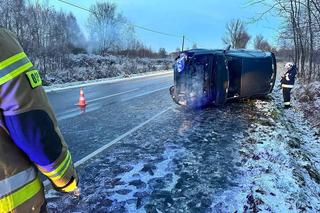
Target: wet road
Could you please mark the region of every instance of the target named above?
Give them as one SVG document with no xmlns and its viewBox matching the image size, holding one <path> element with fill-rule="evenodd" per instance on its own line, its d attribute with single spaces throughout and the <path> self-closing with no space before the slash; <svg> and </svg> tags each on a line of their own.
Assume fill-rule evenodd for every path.
<svg viewBox="0 0 320 213">
<path fill-rule="evenodd" d="M 84 87 L 85 96 L 88 104 L 84 113 L 75 105 L 79 97 L 79 88 L 75 88 L 48 93 L 49 100 L 55 112 L 60 128 L 73 155 L 74 161 L 78 161 L 89 154 L 141 124 L 160 112 L 166 107 L 173 105 L 170 100 L 168 90 L 172 83 L 172 74 L 148 77 L 130 80 L 126 80 L 115 83 L 100 84 L 86 87 Z"/>
<path fill-rule="evenodd" d="M 86 97 L 88 101 L 92 100 L 86 112 L 82 114 L 75 110 L 73 105 L 78 96 L 78 89 L 69 90 L 48 94 L 58 116 L 60 128 L 71 150 L 74 161 L 81 162 L 76 165 L 80 178 L 81 198 L 75 198 L 69 195 L 62 195 L 51 190 L 47 193 L 49 212 L 215 212 L 305 212 L 315 212 L 320 211 L 320 187 L 308 174 L 304 167 L 314 172 L 319 165 L 312 162 L 320 162 L 319 154 L 312 153 L 316 148 L 305 152 L 301 147 L 316 144 L 302 127 L 294 125 L 293 119 L 296 112 L 282 111 L 280 90 L 278 90 L 267 99 L 230 103 L 221 108 L 209 108 L 197 111 L 186 110 L 174 104 L 169 95 L 168 88 L 172 83 L 172 76 L 161 76 L 95 86 L 85 88 Z M 101 147 L 105 148 L 95 153 Z M 301 125 L 306 125 L 300 120 Z"/>
<path fill-rule="evenodd" d="M 88 106 L 85 111 L 88 112 L 98 110 L 103 107 L 112 106 L 117 104 L 121 102 L 129 101 L 133 99 L 138 97 L 147 95 L 157 91 L 168 89 L 173 83 L 172 74 L 163 74 L 165 75 L 145 77 L 136 79 L 130 79 L 121 81 L 114 83 L 99 84 L 90 86 L 84 87 L 85 96 L 87 100 Z M 79 94 L 79 88 L 73 88 L 69 89 L 64 89 L 60 91 L 49 92 L 48 95 L 50 101 L 56 114 L 58 120 L 62 120 L 78 116 L 80 113 L 79 109 L 74 105 L 78 102 Z"/>
</svg>

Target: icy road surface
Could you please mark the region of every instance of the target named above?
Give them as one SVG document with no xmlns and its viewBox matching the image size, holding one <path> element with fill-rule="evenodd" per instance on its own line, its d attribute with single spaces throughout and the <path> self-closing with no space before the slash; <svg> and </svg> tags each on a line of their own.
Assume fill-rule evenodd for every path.
<svg viewBox="0 0 320 213">
<path fill-rule="evenodd" d="M 52 190 L 47 192 L 49 212 L 224 212 L 320 212 L 320 176 L 318 172 L 320 167 L 320 142 L 295 109 L 282 110 L 280 90 L 278 88 L 267 100 L 255 100 L 228 104 L 223 108 L 210 108 L 199 111 L 185 110 L 174 104 L 169 96 L 168 88 L 172 83 L 172 76 L 168 75 L 109 84 L 92 86 L 85 89 L 87 100 L 93 100 L 85 113 L 81 114 L 72 106 L 78 97 L 78 88 L 48 94 L 58 116 L 60 127 L 71 150 L 74 161 L 79 161 L 101 147 L 115 140 L 114 144 L 77 167 L 80 179 L 81 197 L 77 198 L 57 193 Z"/>
</svg>

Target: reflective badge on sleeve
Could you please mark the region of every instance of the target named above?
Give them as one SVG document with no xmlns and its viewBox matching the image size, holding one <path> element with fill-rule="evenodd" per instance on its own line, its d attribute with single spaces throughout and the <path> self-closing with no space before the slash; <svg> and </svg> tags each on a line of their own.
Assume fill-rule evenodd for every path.
<svg viewBox="0 0 320 213">
<path fill-rule="evenodd" d="M 30 84 L 32 88 L 35 88 L 42 85 L 42 81 L 38 70 L 31 70 L 33 71 L 26 72 L 26 74 L 30 83 Z"/>
</svg>

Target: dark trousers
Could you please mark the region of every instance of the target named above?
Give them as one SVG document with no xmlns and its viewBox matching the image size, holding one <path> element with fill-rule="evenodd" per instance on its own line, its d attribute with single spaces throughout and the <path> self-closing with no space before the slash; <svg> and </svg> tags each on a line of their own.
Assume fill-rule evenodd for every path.
<svg viewBox="0 0 320 213">
<path fill-rule="evenodd" d="M 282 88 L 283 92 L 284 105 L 286 106 L 290 106 L 291 105 L 290 100 L 291 96 L 290 98 L 291 88 Z"/>
</svg>

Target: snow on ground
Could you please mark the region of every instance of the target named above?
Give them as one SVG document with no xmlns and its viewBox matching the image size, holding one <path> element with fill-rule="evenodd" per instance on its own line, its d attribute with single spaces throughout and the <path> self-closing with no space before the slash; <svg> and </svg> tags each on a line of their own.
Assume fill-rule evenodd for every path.
<svg viewBox="0 0 320 213">
<path fill-rule="evenodd" d="M 43 77 L 43 81 L 45 85 L 60 84 L 78 81 L 86 81 L 105 78 L 110 78 L 127 76 L 135 74 L 157 71 L 164 70 L 168 70 L 172 68 L 173 59 L 169 58 L 151 59 L 153 58 L 132 58 L 121 56 L 114 56 L 112 55 L 102 56 L 91 54 L 79 54 L 77 55 L 70 55 L 64 59 L 63 66 L 55 66 L 60 67 L 52 70 L 47 70 L 46 74 Z"/>
<path fill-rule="evenodd" d="M 316 128 L 316 133 L 319 137 L 320 133 L 320 112 L 319 114 L 320 108 L 320 81 L 316 81 L 309 84 L 298 84 L 296 88 L 293 91 L 294 98 L 297 100 L 297 107 L 303 112 L 304 116 L 309 122 L 312 126 Z"/>
<path fill-rule="evenodd" d="M 243 174 L 241 184 L 235 188 L 225 191 L 217 197 L 211 206 L 219 212 L 232 212 L 236 211 L 245 212 L 319 212 L 320 208 L 319 185 L 320 177 L 318 172 L 320 168 L 315 162 L 320 162 L 320 141 L 311 134 L 303 118 L 302 114 L 294 110 L 284 110 L 276 106 L 276 102 L 264 101 L 254 101 L 254 104 L 259 111 L 264 113 L 258 116 L 253 114 L 250 118 L 253 122 L 243 136 L 242 147 L 239 151 L 241 155 L 242 169 Z"/>
<path fill-rule="evenodd" d="M 158 71 L 150 72 L 135 74 L 130 75 L 123 77 L 125 76 L 121 76 L 110 78 L 105 78 L 93 80 L 81 81 L 72 82 L 60 84 L 55 84 L 48 86 L 44 86 L 45 91 L 47 92 L 58 91 L 66 89 L 76 88 L 89 86 L 93 85 L 111 83 L 115 83 L 121 81 L 136 79 L 146 77 L 156 76 L 170 74 L 174 71 L 171 70 L 160 70 Z"/>
</svg>

